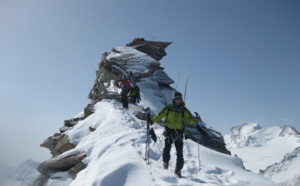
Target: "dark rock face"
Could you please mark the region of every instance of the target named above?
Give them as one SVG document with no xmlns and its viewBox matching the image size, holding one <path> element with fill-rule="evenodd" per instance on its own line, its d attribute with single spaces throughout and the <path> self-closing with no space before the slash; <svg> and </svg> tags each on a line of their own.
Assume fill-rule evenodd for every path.
<svg viewBox="0 0 300 186">
<path fill-rule="evenodd" d="M 225 154 L 231 155 L 231 152 L 226 148 L 226 144 L 222 135 L 217 131 L 211 128 L 206 127 L 206 126 L 201 123 L 198 124 L 201 126 L 201 131 L 197 131 L 195 125 L 191 125 L 187 124 L 187 129 L 190 135 L 191 140 L 195 141 L 195 142 L 200 144 L 206 147 Z"/>
<path fill-rule="evenodd" d="M 136 38 L 130 43 L 125 46 L 127 46 L 132 47 L 142 52 L 147 54 L 153 58 L 154 59 L 159 61 L 160 60 L 165 56 L 168 54 L 165 52 L 165 48 L 169 46 L 173 42 L 165 42 L 151 41 L 147 41 L 143 38 Z"/>
</svg>

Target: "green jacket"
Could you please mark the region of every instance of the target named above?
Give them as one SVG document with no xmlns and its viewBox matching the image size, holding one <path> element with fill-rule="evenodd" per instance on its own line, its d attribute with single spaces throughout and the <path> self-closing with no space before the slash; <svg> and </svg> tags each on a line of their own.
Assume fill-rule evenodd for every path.
<svg viewBox="0 0 300 186">
<path fill-rule="evenodd" d="M 183 130 L 184 128 L 183 124 L 183 120 L 188 123 L 191 124 L 196 124 L 196 121 L 195 123 L 194 118 L 190 112 L 187 108 L 186 109 L 183 102 L 181 106 L 179 109 L 174 108 L 173 103 L 171 103 L 163 108 L 158 114 L 158 115 L 154 117 L 151 119 L 153 123 L 155 123 L 161 120 L 165 117 L 167 116 L 166 120 L 165 121 L 166 126 L 171 129 L 176 129 Z"/>
</svg>

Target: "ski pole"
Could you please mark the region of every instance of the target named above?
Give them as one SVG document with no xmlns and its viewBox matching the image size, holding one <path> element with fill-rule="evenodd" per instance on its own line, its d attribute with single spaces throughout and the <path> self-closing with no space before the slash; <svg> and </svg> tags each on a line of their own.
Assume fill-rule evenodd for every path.
<svg viewBox="0 0 300 186">
<path fill-rule="evenodd" d="M 199 136 L 198 143 L 198 160 L 199 168 L 199 172 L 201 170 L 201 166 L 200 155 L 200 138 Z"/>
<path fill-rule="evenodd" d="M 147 122 L 147 129 L 146 142 L 146 146 L 145 157 L 145 161 L 149 164 L 150 163 L 149 160 L 149 126 Z"/>
<path fill-rule="evenodd" d="M 147 132 L 146 137 L 146 146 L 145 157 L 145 161 L 149 160 L 148 161 L 147 163 L 150 164 L 149 155 L 149 132 L 150 126 L 148 125 L 150 125 L 148 121 L 149 121 L 150 117 L 150 113 L 148 112 L 146 115 Z"/>
<path fill-rule="evenodd" d="M 201 170 L 201 166 L 200 155 L 200 137 L 199 135 L 198 142 L 198 157 L 199 171 Z M 202 120 L 200 116 L 196 111 L 195 113 L 196 117 L 200 119 L 200 122 L 202 122 Z M 197 125 L 200 127 L 198 124 L 198 123 L 197 121 Z"/>
</svg>

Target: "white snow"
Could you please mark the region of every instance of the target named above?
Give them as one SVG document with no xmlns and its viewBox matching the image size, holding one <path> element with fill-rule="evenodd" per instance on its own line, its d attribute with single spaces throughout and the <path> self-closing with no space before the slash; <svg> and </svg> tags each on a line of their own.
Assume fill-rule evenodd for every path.
<svg viewBox="0 0 300 186">
<path fill-rule="evenodd" d="M 138 84 L 142 94 L 142 100 L 137 106 L 130 104 L 128 110 L 122 110 L 121 103 L 115 100 L 104 100 L 95 104 L 95 113 L 84 120 L 79 122 L 73 129 L 66 132 L 71 142 L 77 144 L 76 148 L 61 155 L 65 156 L 75 151 L 83 151 L 87 152 L 87 157 L 83 160 L 88 166 L 78 174 L 75 180 L 68 178 L 62 176 L 63 182 L 56 179 L 51 180 L 47 185 L 71 185 L 75 186 L 82 185 L 112 185 L 116 186 L 120 185 L 137 185 L 141 186 L 146 185 L 273 185 L 275 184 L 265 178 L 250 171 L 245 170 L 240 159 L 211 150 L 197 144 L 190 140 L 184 140 L 184 151 L 185 165 L 182 171 L 183 178 L 177 178 L 173 173 L 176 160 L 176 152 L 174 146 L 171 152 L 170 169 L 165 171 L 162 167 L 162 152 L 164 144 L 162 135 L 163 129 L 160 125 L 152 125 L 158 138 L 157 144 L 151 141 L 150 146 L 150 165 L 145 161 L 146 133 L 146 128 L 145 121 L 139 120 L 134 116 L 140 108 L 139 106 L 147 107 L 150 106 L 151 112 L 158 113 L 164 106 L 163 101 L 170 101 L 170 91 L 165 89 L 162 94 L 169 95 L 165 100 L 155 94 L 159 90 L 148 78 L 144 81 Z M 97 128 L 94 132 L 89 132 L 89 127 Z"/>
</svg>

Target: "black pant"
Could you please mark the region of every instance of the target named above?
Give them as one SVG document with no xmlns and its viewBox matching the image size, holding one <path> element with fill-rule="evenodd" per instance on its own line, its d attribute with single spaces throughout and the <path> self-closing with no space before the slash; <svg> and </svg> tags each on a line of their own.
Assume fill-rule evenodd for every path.
<svg viewBox="0 0 300 186">
<path fill-rule="evenodd" d="M 176 171 L 180 171 L 183 167 L 184 163 L 183 152 L 183 130 L 175 130 L 167 128 L 166 127 L 165 136 L 165 146 L 163 152 L 163 162 L 168 163 L 171 157 L 170 153 L 173 142 L 175 145 L 176 150 L 177 154 L 176 168 L 175 169 Z"/>
<path fill-rule="evenodd" d="M 136 96 L 130 96 L 130 101 L 135 104 L 137 99 L 136 100 Z"/>
<path fill-rule="evenodd" d="M 127 91 L 123 91 L 122 94 L 122 100 L 123 108 L 128 108 L 128 99 L 127 94 L 128 92 Z"/>
</svg>

